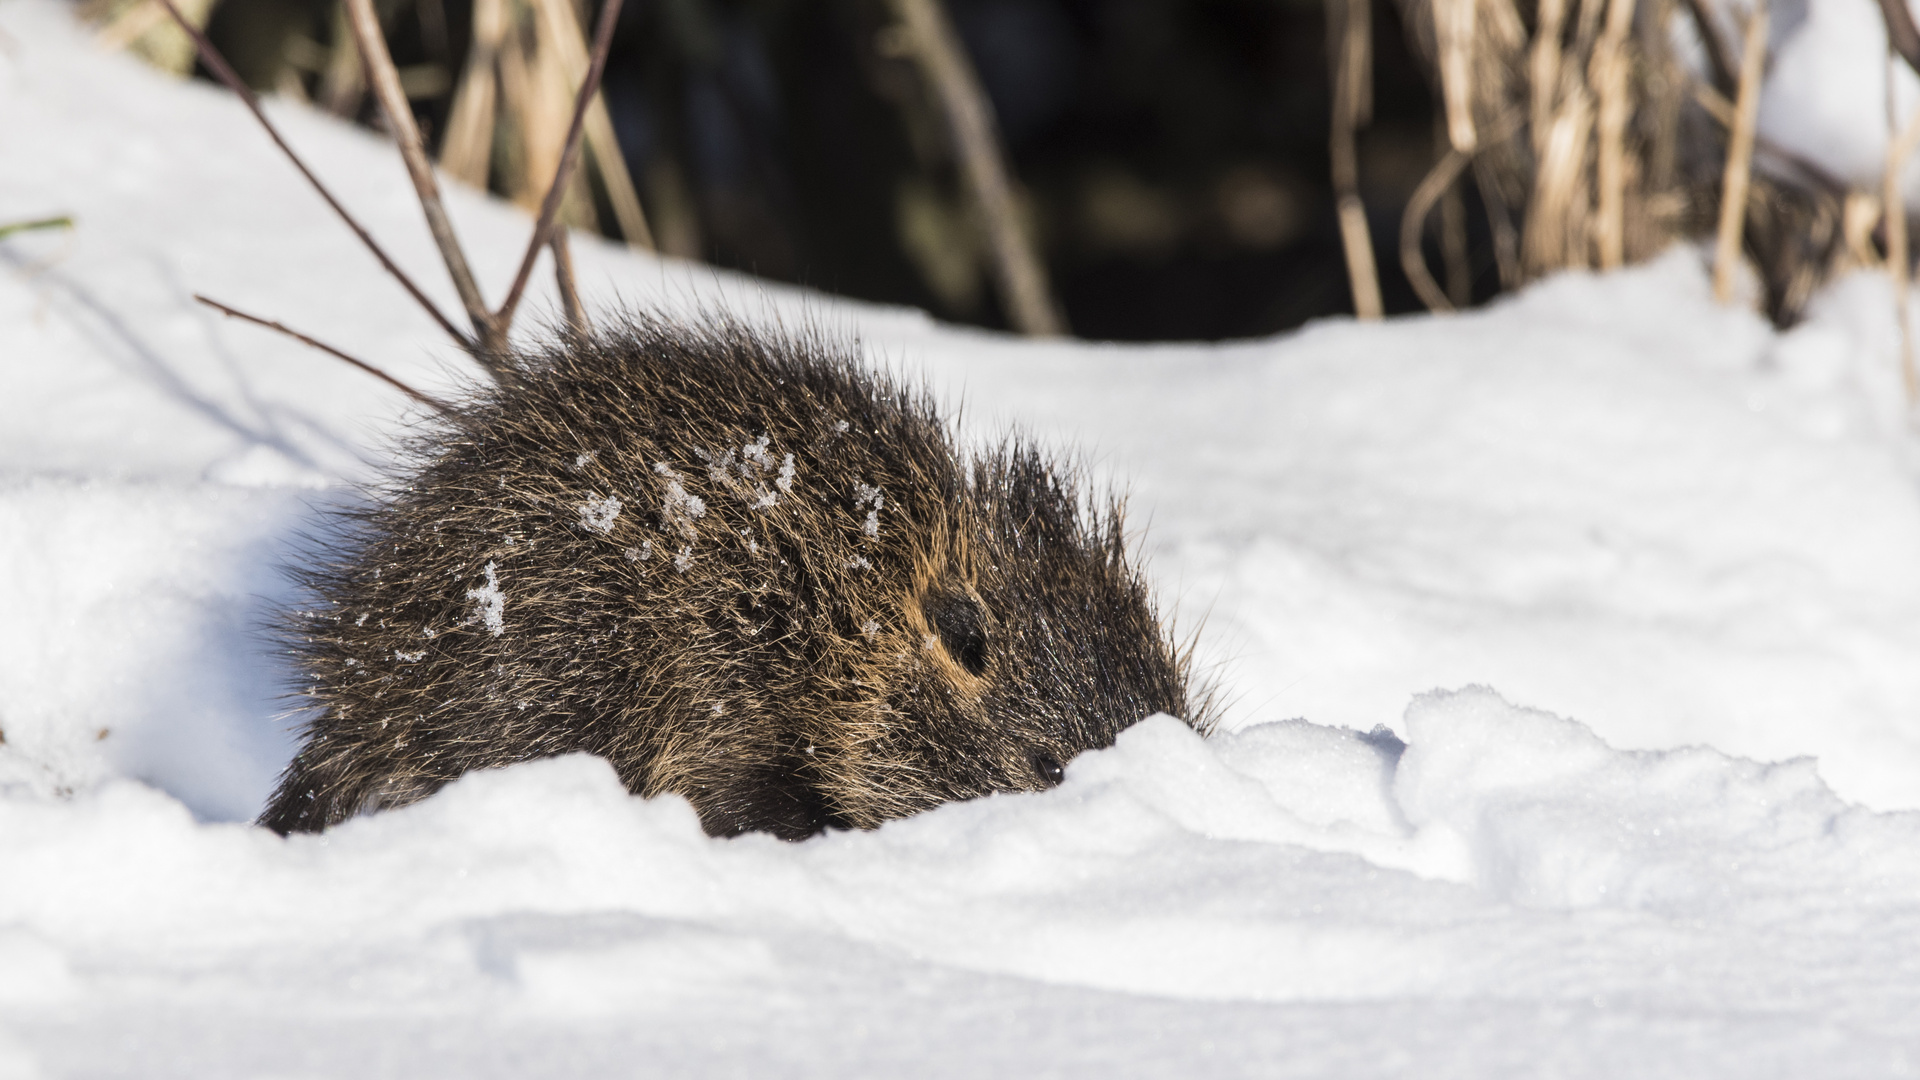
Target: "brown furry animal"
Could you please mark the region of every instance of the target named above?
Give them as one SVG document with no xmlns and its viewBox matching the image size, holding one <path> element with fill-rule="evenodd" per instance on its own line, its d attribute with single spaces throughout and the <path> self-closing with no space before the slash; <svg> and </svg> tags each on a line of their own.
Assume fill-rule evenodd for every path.
<svg viewBox="0 0 1920 1080">
<path fill-rule="evenodd" d="M 927 399 L 861 370 L 845 349 L 819 336 L 768 335 L 728 322 L 691 327 L 642 318 L 516 358 L 511 375 L 433 424 L 413 443 L 411 472 L 348 513 L 316 562 L 300 573 L 316 601 L 287 634 L 313 708 L 305 742 L 260 820 L 279 832 L 322 829 L 361 811 L 406 805 L 470 770 L 580 750 L 604 756 L 634 793 L 685 795 L 713 835 L 759 830 L 797 839 L 827 828 L 866 828 L 955 799 L 1051 786 L 1078 751 L 1109 745 L 1124 727 L 1159 710 L 1205 725 L 1188 694 L 1186 664 L 1160 630 L 1144 582 L 1125 559 L 1118 508 L 1083 514 L 1069 477 L 1018 441 L 965 464 Z"/>
</svg>

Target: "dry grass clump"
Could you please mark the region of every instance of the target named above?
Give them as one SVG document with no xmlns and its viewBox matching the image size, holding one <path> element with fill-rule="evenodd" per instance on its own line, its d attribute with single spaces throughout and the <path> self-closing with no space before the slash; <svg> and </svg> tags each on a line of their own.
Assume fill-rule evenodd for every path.
<svg viewBox="0 0 1920 1080">
<path fill-rule="evenodd" d="M 1767 13 L 1763 0 L 1742 11 L 1704 0 L 1396 0 L 1442 103 L 1445 150 L 1405 211 L 1401 239 L 1402 262 L 1416 290 L 1431 309 L 1448 310 L 1459 302 L 1438 288 L 1421 248 L 1433 209 L 1458 196 L 1468 174 L 1485 209 L 1503 289 L 1561 269 L 1609 269 L 1650 257 L 1676 240 L 1715 235 L 1717 293 L 1728 298 L 1742 254 L 1758 271 L 1766 311 L 1781 326 L 1795 321 L 1815 287 L 1844 261 L 1879 261 L 1862 229 L 1847 243 L 1848 206 L 1857 220 L 1867 205 L 1822 169 L 1755 135 L 1755 120 L 1765 59 Z M 1698 77 L 1683 63 L 1673 44 L 1690 34 L 1700 40 L 1708 71 Z"/>
</svg>

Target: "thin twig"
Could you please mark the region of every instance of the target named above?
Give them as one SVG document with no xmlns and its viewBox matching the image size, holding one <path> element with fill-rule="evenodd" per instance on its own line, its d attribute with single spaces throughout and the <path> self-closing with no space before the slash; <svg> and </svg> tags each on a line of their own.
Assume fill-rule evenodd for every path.
<svg viewBox="0 0 1920 1080">
<path fill-rule="evenodd" d="M 1365 84 L 1357 75 L 1370 66 L 1368 0 L 1328 0 L 1333 92 L 1330 144 L 1332 182 L 1336 197 L 1336 208 L 1356 318 L 1377 321 L 1384 313 L 1378 273 L 1363 203 L 1358 190 L 1355 138 Z"/>
<path fill-rule="evenodd" d="M 239 96 L 276 145 L 322 198 L 349 227 L 381 264 L 443 329 L 458 343 L 470 351 L 474 342 L 459 330 L 385 252 L 366 229 L 342 206 L 292 149 L 264 113 L 257 98 L 207 38 L 183 16 L 171 0 L 158 0 L 181 28 L 192 38 L 201 60 L 229 90 Z"/>
<path fill-rule="evenodd" d="M 1741 62 L 1734 120 L 1730 135 L 1721 193 L 1721 208 L 1716 241 L 1714 273 L 1714 292 L 1717 302 L 1726 303 L 1732 299 L 1735 273 L 1740 254 L 1752 160 L 1752 156 L 1767 38 L 1768 8 L 1765 0 L 1757 0 L 1747 24 Z"/>
<path fill-rule="evenodd" d="M 411 387 L 385 372 L 340 350 L 287 327 L 279 322 L 252 315 L 196 293 L 194 299 L 231 317 L 277 331 L 347 363 L 386 382 L 418 402 L 444 414 L 454 411 L 450 405 Z"/>
<path fill-rule="evenodd" d="M 578 293 L 575 271 L 570 249 L 569 230 L 564 227 L 552 229 L 550 246 L 554 261 L 556 284 L 561 295 L 566 316 L 570 329 L 576 334 L 584 336 L 590 333 L 590 326 Z"/>
<path fill-rule="evenodd" d="M 939 100 L 964 176 L 985 225 L 995 278 L 1012 325 L 1028 336 L 1059 336 L 1069 331 L 1053 295 L 1044 264 L 1019 216 L 1012 183 L 1002 154 L 992 107 L 944 9 L 937 0 L 893 0 L 890 5 L 910 45 L 911 54 Z"/>
<path fill-rule="evenodd" d="M 546 246 L 562 199 L 578 161 L 586 111 L 598 90 L 622 0 L 605 0 L 596 30 L 591 65 L 577 95 L 561 158 L 553 181 L 548 189 L 527 248 L 506 299 L 492 318 L 504 334 L 510 325 L 541 249 Z"/>
<path fill-rule="evenodd" d="M 415 188 L 430 231 L 472 323 L 479 343 L 475 357 L 492 372 L 505 339 L 491 318 L 442 203 L 433 171 L 371 0 L 344 0 L 365 70 Z"/>
</svg>

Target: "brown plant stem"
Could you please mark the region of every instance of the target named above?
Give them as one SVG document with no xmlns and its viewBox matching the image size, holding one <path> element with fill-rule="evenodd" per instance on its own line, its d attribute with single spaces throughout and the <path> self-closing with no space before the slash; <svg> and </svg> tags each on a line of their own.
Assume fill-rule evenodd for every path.
<svg viewBox="0 0 1920 1080">
<path fill-rule="evenodd" d="M 1734 276 L 1740 255 L 1752 161 L 1761 79 L 1764 68 L 1769 10 L 1764 0 L 1757 1 L 1746 28 L 1735 109 L 1722 184 L 1720 215 L 1716 238 L 1714 273 L 1714 295 L 1719 303 L 1729 303 L 1733 297 Z"/>
<path fill-rule="evenodd" d="M 595 169 L 601 177 L 609 203 L 623 238 L 629 245 L 651 251 L 655 248 L 651 230 L 623 156 L 603 97 L 596 88 L 585 117 L 585 139 Z M 586 41 L 571 0 L 535 0 L 544 26 L 570 79 L 584 79 L 589 63 Z"/>
<path fill-rule="evenodd" d="M 1368 85 L 1363 76 L 1370 69 L 1369 0 L 1327 0 L 1331 41 L 1333 97 L 1330 141 L 1331 177 L 1336 199 L 1336 210 L 1356 318 L 1365 321 L 1381 319 L 1384 309 L 1372 243 L 1357 179 L 1356 129 L 1364 123 Z"/>
<path fill-rule="evenodd" d="M 955 152 L 986 231 L 995 279 L 1011 324 L 1024 335 L 1061 336 L 1069 331 L 1052 293 L 1044 265 L 1027 231 L 1022 226 L 991 107 L 945 11 L 936 0 L 892 0 L 890 5 L 903 30 L 910 52 L 945 113 Z"/>
<path fill-rule="evenodd" d="M 441 327 L 457 342 L 470 351 L 474 342 L 456 327 L 406 274 L 394 262 L 372 236 L 338 201 L 291 148 L 265 114 L 257 98 L 200 30 L 187 21 L 171 0 L 158 0 L 181 28 L 191 37 L 202 61 L 224 85 L 242 100 L 275 144 L 321 197 L 348 226 L 382 265 Z"/>
<path fill-rule="evenodd" d="M 277 322 L 246 313 L 200 294 L 195 293 L 193 299 L 230 317 L 274 330 L 343 361 L 389 384 L 416 401 L 444 414 L 454 411 L 450 405 L 413 388 L 378 368 L 335 348 Z"/>
<path fill-rule="evenodd" d="M 605 0 L 596 29 L 591 61 L 586 78 L 577 95 L 561 158 L 555 176 L 546 193 L 529 243 L 506 299 L 492 318 L 502 328 L 510 326 L 541 249 L 547 245 L 562 198 L 570 182 L 579 157 L 586 111 L 598 90 L 622 0 Z"/>
<path fill-rule="evenodd" d="M 1887 254 L 1887 266 L 1891 280 L 1901 344 L 1901 370 L 1909 408 L 1920 403 L 1920 371 L 1916 367 L 1909 293 L 1912 263 L 1902 180 L 1906 162 L 1920 146 L 1920 110 L 1916 112 L 1890 141 L 1883 170 L 1882 197 Z"/>
<path fill-rule="evenodd" d="M 412 181 L 433 238 L 472 323 L 478 343 L 474 356 L 491 372 L 496 374 L 497 356 L 504 347 L 504 334 L 489 314 L 440 197 L 437 182 L 371 0 L 344 0 L 366 73 Z"/>
<path fill-rule="evenodd" d="M 506 0 L 474 0 L 471 18 L 471 42 L 454 98 L 441 148 L 440 163 L 443 172 L 484 191 L 487 185 L 496 109 L 496 64 L 507 30 Z"/>
</svg>

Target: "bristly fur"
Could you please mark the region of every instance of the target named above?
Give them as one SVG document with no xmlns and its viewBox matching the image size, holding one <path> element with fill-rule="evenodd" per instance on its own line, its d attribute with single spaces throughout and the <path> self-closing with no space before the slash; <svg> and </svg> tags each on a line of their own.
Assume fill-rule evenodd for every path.
<svg viewBox="0 0 1920 1080">
<path fill-rule="evenodd" d="M 286 629 L 313 719 L 261 822 L 278 831 L 319 830 L 357 813 L 415 802 L 467 771 L 580 750 L 604 756 L 634 793 L 685 795 L 713 835 L 760 830 L 795 839 L 829 828 L 865 828 L 951 800 L 1050 786 L 1076 752 L 1109 745 L 1123 728 L 1157 710 L 1206 726 L 1188 693 L 1187 662 L 1162 633 L 1143 579 L 1126 559 L 1118 504 L 1083 512 L 1070 474 L 1017 440 L 967 464 L 926 397 L 860 368 L 848 349 L 818 334 L 787 336 L 720 321 L 693 326 L 639 317 L 517 357 L 512 377 L 435 422 L 414 441 L 406 473 L 339 521 L 336 538 L 300 574 L 314 601 Z"/>
</svg>

